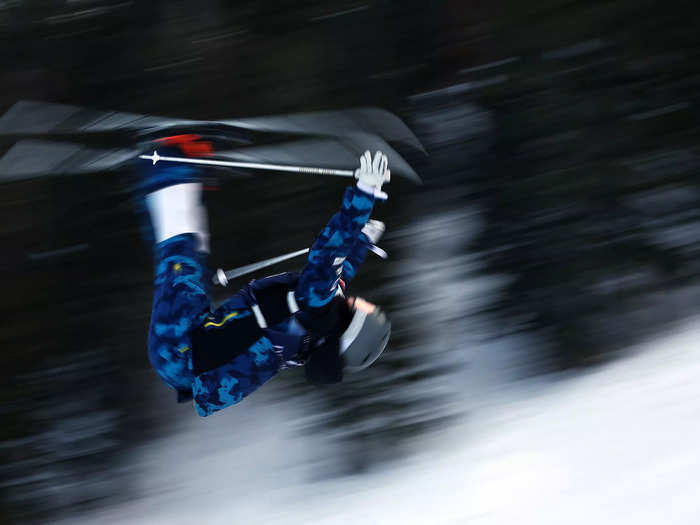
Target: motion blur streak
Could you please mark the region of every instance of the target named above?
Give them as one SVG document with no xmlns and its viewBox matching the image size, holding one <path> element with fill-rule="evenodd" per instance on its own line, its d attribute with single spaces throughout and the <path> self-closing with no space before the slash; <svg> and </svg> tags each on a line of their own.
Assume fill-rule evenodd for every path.
<svg viewBox="0 0 700 525">
<path fill-rule="evenodd" d="M 0 2 L 0 181 L 0 275 L 3 365 L 0 375 L 0 523 L 361 523 L 404 524 L 510 523 L 539 524 L 696 524 L 700 515 L 699 331 L 700 257 L 700 49 L 695 2 L 582 1 L 349 1 L 261 2 L 73 0 L 69 2 Z M 151 254 L 141 241 L 141 216 L 134 208 L 132 159 L 140 147 L 144 123 L 175 134 L 206 133 L 226 144 L 215 152 L 230 160 L 253 159 L 348 169 L 368 142 L 388 149 L 392 172 L 388 201 L 373 214 L 388 227 L 380 244 L 391 256 L 386 262 L 371 254 L 350 290 L 385 309 L 393 321 L 389 349 L 373 366 L 333 388 L 313 389 L 298 371 L 288 370 L 238 405 L 201 421 L 190 405 L 177 405 L 148 365 L 146 339 L 153 289 Z M 208 170 L 205 201 L 210 216 L 212 267 L 236 268 L 308 246 L 335 208 L 348 179 Z M 216 302 L 244 285 L 248 276 L 217 290 Z M 270 273 L 301 269 L 299 259 L 269 267 Z"/>
</svg>

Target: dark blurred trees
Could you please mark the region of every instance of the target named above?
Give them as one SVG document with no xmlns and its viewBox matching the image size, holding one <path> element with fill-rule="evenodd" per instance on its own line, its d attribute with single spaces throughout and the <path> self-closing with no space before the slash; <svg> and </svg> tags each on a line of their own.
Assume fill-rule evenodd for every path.
<svg viewBox="0 0 700 525">
<path fill-rule="evenodd" d="M 444 284 L 473 277 L 462 258 L 478 253 L 483 272 L 509 276 L 497 299 L 486 309 L 498 330 L 534 330 L 548 337 L 547 354 L 529 356 L 546 370 L 589 363 L 668 322 L 697 310 L 691 295 L 698 276 L 699 216 L 697 210 L 699 48 L 694 3 L 509 1 L 477 5 L 473 2 L 237 2 L 235 8 L 223 2 L 7 2 L 0 6 L 1 111 L 23 98 L 174 116 L 214 118 L 380 104 L 410 121 L 430 151 L 429 160 L 413 159 L 427 184 L 418 190 L 393 181 L 391 202 L 380 211 L 390 221 L 386 247 L 398 256 L 389 265 L 369 262 L 370 273 L 358 279 L 358 291 L 386 305 L 395 317 L 394 349 L 365 376 L 336 389 L 311 392 L 294 376 L 281 382 L 308 401 L 315 424 L 347 445 L 339 472 L 360 471 L 400 452 L 402 440 L 441 422 L 452 413 L 440 380 L 461 348 L 468 290 Z M 156 380 L 148 371 L 143 340 L 150 306 L 150 262 L 130 207 L 111 199 L 126 180 L 97 183 L 81 180 L 26 183 L 3 192 L 2 208 L 15 219 L 2 227 L 6 327 L 3 341 L 12 359 L 4 374 L 6 486 L 28 498 L 19 505 L 30 513 L 35 502 L 60 509 L 61 500 L 44 501 L 52 483 L 96 480 L 97 493 L 73 491 L 69 504 L 92 502 L 115 490 L 103 482 L 101 468 L 115 469 L 115 455 L 169 424 L 159 390 L 144 390 Z M 306 245 L 336 207 L 342 183 L 270 177 L 228 185 L 210 200 L 216 257 L 233 266 Z M 90 247 L 61 259 L 25 264 L 28 255 L 85 244 Z M 477 222 L 464 218 L 463 209 L 478 210 L 480 234 L 476 240 L 465 232 Z M 49 319 L 48 330 L 35 332 L 31 320 L 38 316 Z M 36 466 L 50 474 L 57 463 L 56 477 L 32 478 Z M 50 450 L 41 447 L 58 432 L 64 438 Z"/>
<path fill-rule="evenodd" d="M 600 4 L 556 4 L 516 7 L 500 21 L 504 23 L 491 37 L 501 39 L 519 59 L 501 69 L 508 80 L 484 91 L 481 100 L 492 112 L 494 120 L 494 147 L 484 159 L 487 176 L 476 182 L 487 223 L 480 241 L 489 270 L 514 276 L 494 310 L 517 322 L 519 328 L 546 330 L 555 344 L 554 366 L 570 366 L 598 360 L 605 351 L 615 350 L 696 308 L 657 297 L 697 279 L 696 253 L 700 239 L 697 206 L 697 97 L 694 86 L 698 79 L 698 41 L 690 4 L 672 10 L 657 4 L 641 8 L 635 3 L 620 2 Z"/>
</svg>

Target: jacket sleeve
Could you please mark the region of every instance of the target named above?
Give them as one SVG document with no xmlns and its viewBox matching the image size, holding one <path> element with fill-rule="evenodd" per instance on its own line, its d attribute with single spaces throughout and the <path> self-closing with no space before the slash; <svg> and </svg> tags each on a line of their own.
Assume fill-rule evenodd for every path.
<svg viewBox="0 0 700 525">
<path fill-rule="evenodd" d="M 342 278 L 346 285 L 354 278 L 360 266 L 364 263 L 369 247 L 369 241 L 365 234 L 361 233 L 352 248 L 349 254 L 343 263 Z"/>
<path fill-rule="evenodd" d="M 276 375 L 279 370 L 279 360 L 272 344 L 267 338 L 262 337 L 241 353 L 236 356 L 229 362 L 195 376 L 192 388 L 196 411 L 201 416 L 206 416 L 239 402 Z"/>
<path fill-rule="evenodd" d="M 192 360 L 194 376 L 192 390 L 197 413 L 202 416 L 207 416 L 217 411 L 239 402 L 274 376 L 279 370 L 280 360 L 271 341 L 264 336 L 244 298 L 242 291 L 228 299 L 202 321 L 201 325 L 192 332 L 191 340 L 193 345 Z"/>
<path fill-rule="evenodd" d="M 313 245 L 309 253 L 307 264 L 300 276 L 295 294 L 297 300 L 312 308 L 320 308 L 329 303 L 337 291 L 338 281 L 343 274 L 345 261 L 350 257 L 352 266 L 358 263 L 360 251 L 354 252 L 356 245 L 363 235 L 361 231 L 369 219 L 374 203 L 374 196 L 355 187 L 350 187 L 346 189 L 340 211 L 332 217 Z"/>
</svg>

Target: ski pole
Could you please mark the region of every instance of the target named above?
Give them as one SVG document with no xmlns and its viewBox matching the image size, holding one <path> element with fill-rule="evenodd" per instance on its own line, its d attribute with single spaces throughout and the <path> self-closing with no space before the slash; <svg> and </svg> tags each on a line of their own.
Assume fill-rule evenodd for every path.
<svg viewBox="0 0 700 525">
<path fill-rule="evenodd" d="M 226 271 L 220 268 L 218 269 L 213 277 L 214 284 L 223 286 L 225 287 L 231 279 L 241 276 L 272 265 L 285 260 L 304 254 L 309 252 L 309 248 L 304 249 L 250 264 Z"/>
<path fill-rule="evenodd" d="M 348 170 L 325 168 L 296 166 L 260 163 L 216 160 L 212 159 L 187 158 L 164 156 L 158 155 L 157 150 L 154 150 L 153 155 L 139 155 L 139 159 L 151 160 L 154 165 L 160 161 L 174 162 L 227 167 L 256 169 L 276 171 L 281 171 L 317 175 L 326 175 L 350 177 L 354 176 L 354 170 Z"/>
<path fill-rule="evenodd" d="M 242 266 L 237 268 L 225 271 L 219 267 L 212 278 L 213 284 L 225 287 L 228 285 L 229 281 L 235 278 L 258 270 L 297 256 L 305 254 L 309 252 L 309 248 L 308 248 Z M 387 259 L 388 255 L 386 251 L 375 245 L 369 244 L 368 249 L 383 259 Z"/>
</svg>

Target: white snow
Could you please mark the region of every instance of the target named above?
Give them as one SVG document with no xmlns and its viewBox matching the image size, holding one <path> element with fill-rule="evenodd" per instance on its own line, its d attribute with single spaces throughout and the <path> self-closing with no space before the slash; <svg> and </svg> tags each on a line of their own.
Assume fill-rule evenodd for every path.
<svg viewBox="0 0 700 525">
<path fill-rule="evenodd" d="M 262 395 L 255 401 L 206 419 L 181 417 L 181 428 L 173 428 L 171 436 L 140 449 L 140 499 L 85 516 L 84 523 L 183 524 L 487 524 L 697 524 L 700 516 L 700 320 L 694 320 L 665 336 L 637 348 L 618 361 L 583 374 L 522 381 L 491 389 L 460 423 L 442 433 L 431 435 L 415 442 L 415 453 L 403 462 L 368 475 L 321 481 L 310 480 L 311 467 L 327 445 L 322 436 L 302 436 L 289 426 L 304 410 L 292 401 L 276 404 Z"/>
</svg>

